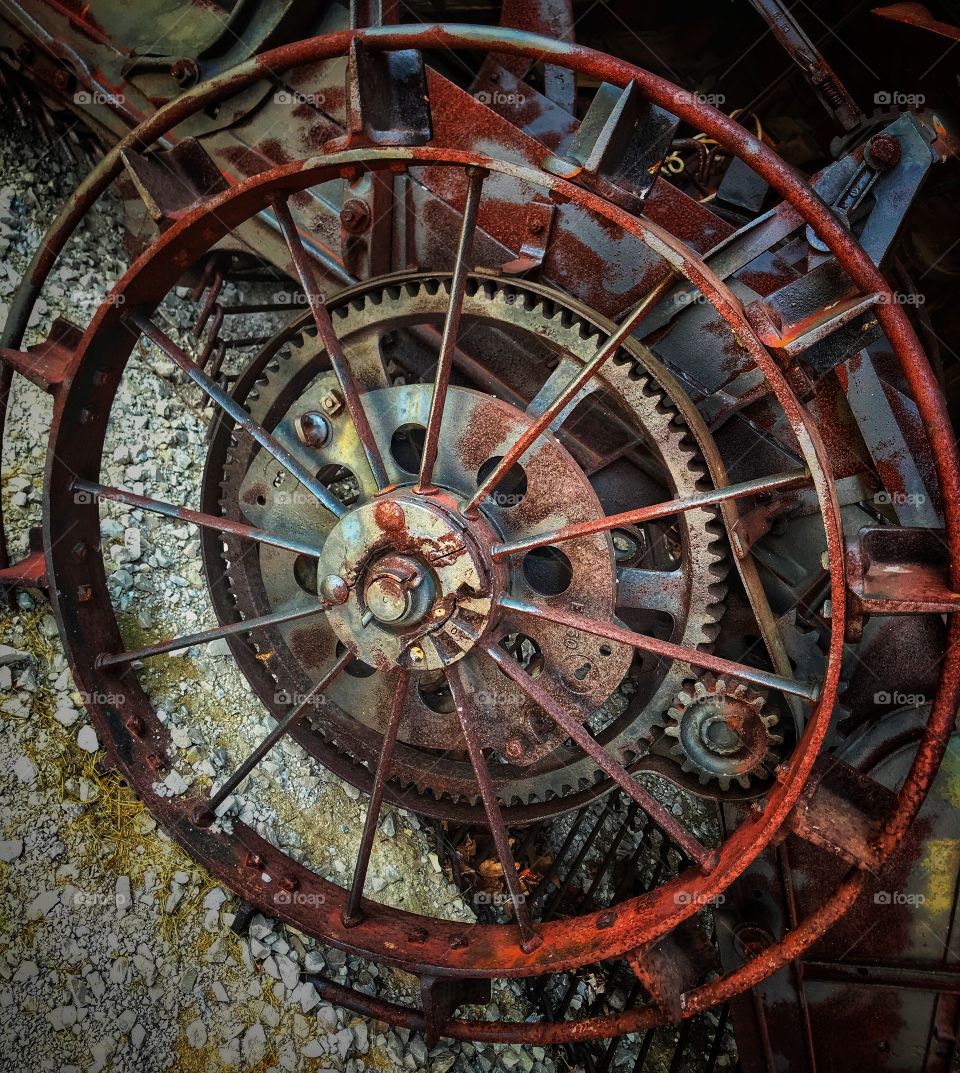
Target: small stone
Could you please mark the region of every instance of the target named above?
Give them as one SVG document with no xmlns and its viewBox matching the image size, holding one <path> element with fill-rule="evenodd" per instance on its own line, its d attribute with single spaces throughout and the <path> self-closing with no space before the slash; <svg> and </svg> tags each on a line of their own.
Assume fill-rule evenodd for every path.
<svg viewBox="0 0 960 1073">
<path fill-rule="evenodd" d="M 32 784 L 36 778 L 36 769 L 30 758 L 25 755 L 20 755 L 13 766 L 13 772 L 16 778 L 21 782 L 25 784 Z"/>
<path fill-rule="evenodd" d="M 10 840 L 0 841 L 0 861 L 9 863 L 18 858 L 23 852 L 23 841 L 18 839 L 16 840 Z"/>
<path fill-rule="evenodd" d="M 248 1028 L 242 1039 L 240 1047 L 244 1059 L 250 1067 L 259 1064 L 263 1059 L 266 1049 L 266 1037 L 264 1027 L 259 1024 L 254 1024 Z"/>
<path fill-rule="evenodd" d="M 128 876 L 119 876 L 116 882 L 115 893 L 116 904 L 118 911 L 122 912 L 131 906 L 132 902 L 130 879 Z"/>
<path fill-rule="evenodd" d="M 83 750 L 89 753 L 94 753 L 98 751 L 100 747 L 96 733 L 91 726 L 85 726 L 80 729 L 77 738 L 77 745 Z"/>
<path fill-rule="evenodd" d="M 53 909 L 60 901 L 59 891 L 54 890 L 41 892 L 27 907 L 26 916 L 28 921 L 34 921 L 46 918 Z"/>
<path fill-rule="evenodd" d="M 20 663 L 31 659 L 30 653 L 16 649 L 8 645 L 0 644 L 0 666 L 3 666 Z"/>
<path fill-rule="evenodd" d="M 206 1045 L 207 1039 L 207 1031 L 202 1021 L 198 1019 L 186 1027 L 186 1036 L 188 1044 L 194 1049 L 199 1049 Z"/>
</svg>

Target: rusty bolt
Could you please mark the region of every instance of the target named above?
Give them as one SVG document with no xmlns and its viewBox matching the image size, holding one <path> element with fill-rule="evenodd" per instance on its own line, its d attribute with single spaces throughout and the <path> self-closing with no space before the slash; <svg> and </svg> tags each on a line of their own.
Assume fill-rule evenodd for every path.
<svg viewBox="0 0 960 1073">
<path fill-rule="evenodd" d="M 29 42 L 23 42 L 16 48 L 16 55 L 19 60 L 24 63 L 29 63 L 33 57 L 33 48 Z"/>
<path fill-rule="evenodd" d="M 346 230 L 352 233 L 362 233 L 369 228 L 371 221 L 371 216 L 369 208 L 365 202 L 356 198 L 351 198 L 343 204 L 340 214 L 341 223 Z"/>
<path fill-rule="evenodd" d="M 55 74 L 53 80 L 54 88 L 59 92 L 65 94 L 70 93 L 73 87 L 74 81 L 73 75 L 65 69 L 58 69 Z"/>
<path fill-rule="evenodd" d="M 311 410 L 297 418 L 295 425 L 297 435 L 301 442 L 314 449 L 320 449 L 328 442 L 331 434 L 331 428 L 329 422 L 325 416 Z"/>
<path fill-rule="evenodd" d="M 265 859 L 259 854 L 252 852 L 247 852 L 245 864 L 246 863 L 248 867 L 261 870 L 265 867 Z"/>
<path fill-rule="evenodd" d="M 544 229 L 544 226 L 542 222 L 538 220 L 534 220 L 529 225 L 529 232 L 534 235 L 538 235 L 542 233 Z"/>
<path fill-rule="evenodd" d="M 601 914 L 597 919 L 596 925 L 598 929 L 608 929 L 616 923 L 617 918 L 617 914 L 613 912 L 608 911 Z"/>
<path fill-rule="evenodd" d="M 422 945 L 427 941 L 429 934 L 427 930 L 423 928 L 416 928 L 408 935 L 408 941 L 413 944 Z"/>
<path fill-rule="evenodd" d="M 200 77 L 200 70 L 196 61 L 191 58 L 180 58 L 174 62 L 171 68 L 171 75 L 177 84 L 182 88 L 187 88 L 197 83 Z"/>
<path fill-rule="evenodd" d="M 346 581 L 338 575 L 332 574 L 325 576 L 320 584 L 320 592 L 323 598 L 335 606 L 339 606 L 346 602 L 349 596 L 349 587 Z"/>
<path fill-rule="evenodd" d="M 425 653 L 422 647 L 418 645 L 413 645 L 409 651 L 410 660 L 414 663 L 422 663 L 425 659 Z"/>
<path fill-rule="evenodd" d="M 734 930 L 734 945 L 744 960 L 749 960 L 756 957 L 773 944 L 774 939 L 768 930 L 759 925 L 750 923 L 743 923 L 736 926 Z"/>
<path fill-rule="evenodd" d="M 888 133 L 880 133 L 871 138 L 864 149 L 864 158 L 871 167 L 878 171 L 888 171 L 899 163 L 902 153 L 901 143 L 895 135 Z"/>
<path fill-rule="evenodd" d="M 508 739 L 505 745 L 505 750 L 508 757 L 513 760 L 519 760 L 523 755 L 523 743 L 519 737 L 513 737 Z"/>
<path fill-rule="evenodd" d="M 339 392 L 335 390 L 331 390 L 325 395 L 321 401 L 321 405 L 324 411 L 330 416 L 335 416 L 343 407 L 343 399 Z"/>
</svg>

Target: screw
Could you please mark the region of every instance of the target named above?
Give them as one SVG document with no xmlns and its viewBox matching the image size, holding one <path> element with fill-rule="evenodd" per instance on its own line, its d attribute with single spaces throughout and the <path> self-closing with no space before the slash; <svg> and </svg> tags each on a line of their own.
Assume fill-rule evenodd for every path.
<svg viewBox="0 0 960 1073">
<path fill-rule="evenodd" d="M 330 440 L 331 430 L 329 422 L 322 414 L 311 411 L 300 416 L 296 421 L 295 426 L 298 438 L 307 446 L 316 449 L 322 448 Z"/>
<path fill-rule="evenodd" d="M 199 80 L 200 74 L 199 66 L 195 60 L 190 58 L 180 58 L 174 62 L 171 68 L 171 75 L 181 88 L 186 88 L 193 85 Z"/>
<path fill-rule="evenodd" d="M 343 408 L 343 400 L 341 395 L 336 390 L 332 390 L 325 395 L 321 401 L 321 405 L 324 411 L 330 416 L 335 416 Z"/>
<path fill-rule="evenodd" d="M 534 235 L 538 235 L 542 233 L 544 229 L 543 222 L 536 220 L 529 223 L 529 232 Z"/>
<path fill-rule="evenodd" d="M 864 157 L 868 165 L 878 171 L 888 171 L 899 163 L 902 153 L 901 143 L 897 137 L 889 133 L 880 133 L 871 138 L 864 150 Z"/>
<path fill-rule="evenodd" d="M 523 754 L 523 745 L 520 737 L 513 737 L 508 739 L 505 745 L 506 754 L 513 760 L 517 760 L 521 758 Z"/>
<path fill-rule="evenodd" d="M 371 221 L 371 216 L 369 208 L 365 202 L 356 198 L 351 198 L 343 204 L 340 214 L 340 219 L 344 228 L 353 233 L 362 233 L 370 227 Z"/>
</svg>

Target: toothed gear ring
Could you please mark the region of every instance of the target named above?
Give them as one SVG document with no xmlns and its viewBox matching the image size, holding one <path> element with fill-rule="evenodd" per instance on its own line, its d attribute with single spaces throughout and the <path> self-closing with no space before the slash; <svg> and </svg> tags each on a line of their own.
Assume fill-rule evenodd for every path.
<svg viewBox="0 0 960 1073">
<path fill-rule="evenodd" d="M 783 737 L 775 731 L 779 718 L 774 712 L 764 712 L 765 698 L 742 683 L 727 679 L 704 676 L 689 688 L 680 692 L 668 714 L 670 721 L 665 733 L 677 741 L 670 752 L 682 762 L 683 770 L 697 775 L 702 786 L 716 780 L 725 791 L 733 780 L 745 789 L 749 788 L 752 778 L 769 779 L 778 760 L 775 747 L 783 742 Z"/>
</svg>

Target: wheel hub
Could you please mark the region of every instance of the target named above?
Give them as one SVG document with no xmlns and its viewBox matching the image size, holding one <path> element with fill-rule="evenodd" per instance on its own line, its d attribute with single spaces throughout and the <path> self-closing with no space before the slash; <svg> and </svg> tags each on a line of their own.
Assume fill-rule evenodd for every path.
<svg viewBox="0 0 960 1073">
<path fill-rule="evenodd" d="M 493 608 L 495 588 L 503 589 L 502 569 L 494 566 L 485 550 L 495 543 L 494 529 L 482 518 L 468 522 L 459 516 L 456 499 L 441 492 L 424 500 L 412 493 L 400 493 L 369 502 L 342 518 L 327 538 L 318 566 L 319 586 L 331 587 L 331 578 L 341 578 L 350 590 L 347 600 L 329 612 L 328 620 L 339 641 L 362 661 L 383 671 L 401 667 L 413 670 L 439 670 L 463 658 L 487 632 Z"/>
</svg>

